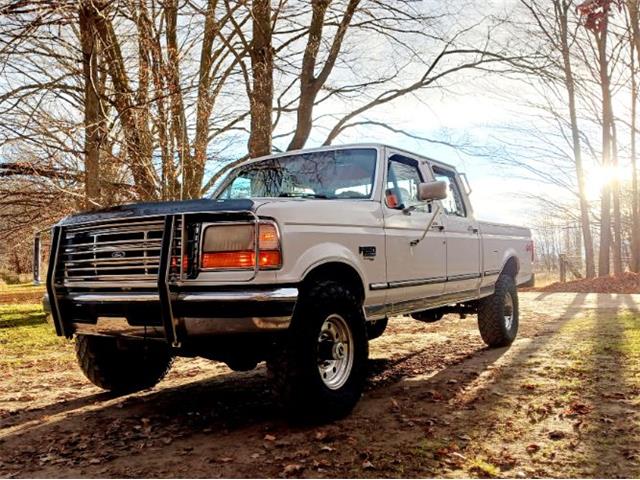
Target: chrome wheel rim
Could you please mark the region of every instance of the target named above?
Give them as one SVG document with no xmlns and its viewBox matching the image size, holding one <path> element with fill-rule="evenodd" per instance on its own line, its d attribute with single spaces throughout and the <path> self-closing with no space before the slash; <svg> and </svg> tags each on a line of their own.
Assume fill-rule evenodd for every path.
<svg viewBox="0 0 640 480">
<path fill-rule="evenodd" d="M 337 314 L 332 314 L 324 320 L 318 339 L 318 371 L 323 382 L 330 390 L 336 390 L 340 388 L 348 381 L 353 365 L 354 354 L 353 347 L 353 337 L 349 326 L 344 318 Z"/>
<path fill-rule="evenodd" d="M 505 326 L 507 330 L 511 330 L 513 323 L 514 314 L 514 310 L 513 299 L 510 293 L 506 293 L 504 301 L 504 313 L 503 311 Z"/>
</svg>

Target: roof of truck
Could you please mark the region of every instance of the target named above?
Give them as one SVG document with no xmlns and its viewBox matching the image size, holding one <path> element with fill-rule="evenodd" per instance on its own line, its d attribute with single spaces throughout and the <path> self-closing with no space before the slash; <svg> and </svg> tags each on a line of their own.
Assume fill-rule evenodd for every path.
<svg viewBox="0 0 640 480">
<path fill-rule="evenodd" d="M 299 153 L 306 153 L 331 150 L 353 148 L 364 148 L 389 149 L 402 154 L 405 154 L 422 159 L 443 167 L 457 171 L 456 167 L 424 155 L 390 145 L 379 143 L 354 143 L 350 144 L 332 145 L 313 148 L 308 148 L 275 153 L 260 157 L 249 159 L 240 165 L 258 160 L 269 158 L 286 156 Z"/>
</svg>

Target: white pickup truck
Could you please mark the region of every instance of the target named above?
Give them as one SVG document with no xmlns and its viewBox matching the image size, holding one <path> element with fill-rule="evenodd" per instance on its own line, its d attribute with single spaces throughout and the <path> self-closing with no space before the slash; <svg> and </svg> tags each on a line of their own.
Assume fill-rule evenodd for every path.
<svg viewBox="0 0 640 480">
<path fill-rule="evenodd" d="M 128 393 L 155 385 L 166 374 L 174 356 L 201 356 L 226 362 L 233 370 L 248 370 L 265 360 L 273 383 L 288 412 L 303 418 L 332 419 L 349 413 L 361 395 L 367 368 L 368 341 L 382 334 L 390 317 L 407 314 L 420 321 L 437 321 L 446 313 L 477 314 L 481 337 L 491 347 L 507 346 L 514 340 L 519 326 L 517 285 L 532 282 L 533 245 L 529 229 L 477 221 L 468 199 L 469 188 L 465 178 L 450 165 L 388 146 L 364 144 L 291 152 L 247 161 L 231 171 L 211 199 L 126 205 L 68 217 L 54 227 L 45 301 L 58 335 L 74 338 L 80 367 L 92 382 L 105 389 Z"/>
</svg>

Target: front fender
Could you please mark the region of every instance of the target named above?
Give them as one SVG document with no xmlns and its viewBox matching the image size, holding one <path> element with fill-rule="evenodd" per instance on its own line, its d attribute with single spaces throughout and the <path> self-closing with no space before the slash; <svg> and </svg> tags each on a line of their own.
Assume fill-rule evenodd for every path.
<svg viewBox="0 0 640 480">
<path fill-rule="evenodd" d="M 338 243 L 330 242 L 323 242 L 312 246 L 299 255 L 294 263 L 283 276 L 279 276 L 279 281 L 300 281 L 313 269 L 323 264 L 335 262 L 343 263 L 352 267 L 359 275 L 364 285 L 366 285 L 366 276 L 360 263 L 361 259 L 345 246 Z"/>
</svg>

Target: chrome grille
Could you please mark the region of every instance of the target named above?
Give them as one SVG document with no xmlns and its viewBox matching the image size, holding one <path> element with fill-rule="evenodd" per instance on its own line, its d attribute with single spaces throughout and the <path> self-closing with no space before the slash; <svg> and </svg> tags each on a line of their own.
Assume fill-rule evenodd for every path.
<svg viewBox="0 0 640 480">
<path fill-rule="evenodd" d="M 124 281 L 129 282 L 156 282 L 160 263 L 160 253 L 164 227 L 164 217 L 114 221 L 95 224 L 66 227 L 62 241 L 61 262 L 63 267 L 64 283 L 68 285 L 79 285 L 86 282 Z"/>
</svg>

